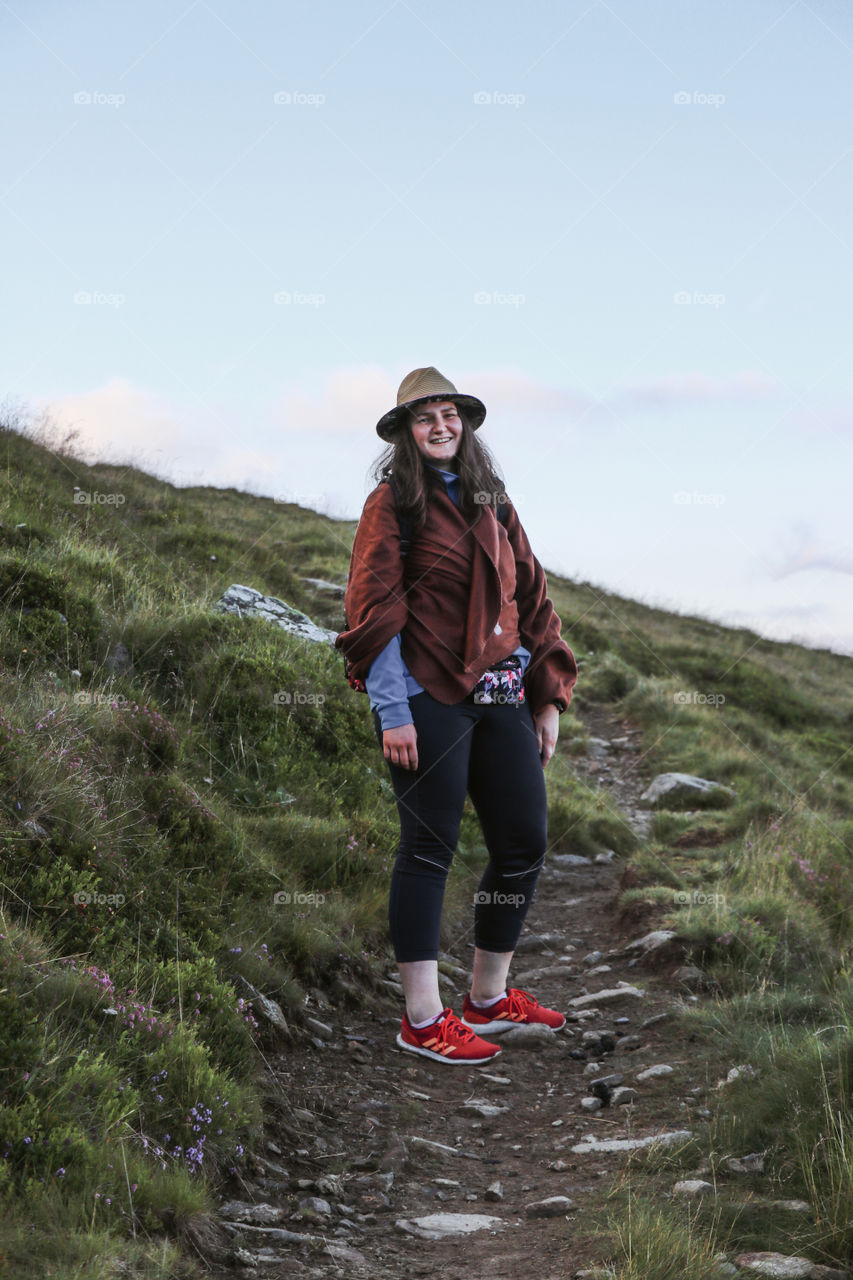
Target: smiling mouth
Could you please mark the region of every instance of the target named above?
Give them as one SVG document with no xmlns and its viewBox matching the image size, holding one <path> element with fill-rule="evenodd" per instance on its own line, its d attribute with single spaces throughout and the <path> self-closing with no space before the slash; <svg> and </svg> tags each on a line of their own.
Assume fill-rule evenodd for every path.
<svg viewBox="0 0 853 1280">
<path fill-rule="evenodd" d="M 453 437 L 451 436 L 445 436 L 447 437 L 436 438 L 431 441 L 432 444 L 440 444 L 447 443 L 451 441 Z"/>
</svg>

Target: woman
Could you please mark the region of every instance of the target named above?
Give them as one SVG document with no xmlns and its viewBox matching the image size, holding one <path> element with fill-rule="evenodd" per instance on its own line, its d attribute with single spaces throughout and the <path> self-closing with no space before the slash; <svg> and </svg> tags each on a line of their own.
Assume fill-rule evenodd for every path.
<svg viewBox="0 0 853 1280">
<path fill-rule="evenodd" d="M 563 1014 L 545 1008 L 529 993 L 505 986 L 509 967 L 543 862 L 547 840 L 547 807 L 543 770 L 556 746 L 559 713 L 567 708 L 578 673 L 574 656 L 560 636 L 560 622 L 546 593 L 546 581 L 487 449 L 474 437 L 487 412 L 480 399 L 461 393 L 432 366 L 409 373 L 399 388 L 396 407 L 380 418 L 376 433 L 391 446 L 380 458 L 355 536 L 345 599 L 348 628 L 335 639 L 349 661 L 351 676 L 365 680 L 377 738 L 387 760 L 402 830 L 390 888 L 389 925 L 406 1004 L 397 1043 L 403 1050 L 448 1063 L 481 1064 L 498 1056 L 500 1048 L 483 1038 L 519 1023 L 541 1023 L 557 1029 L 566 1023 Z M 455 850 L 467 791 L 482 825 L 489 858 L 474 900 L 474 956 L 471 991 L 464 997 L 461 1019 L 441 1004 L 437 967 L 441 914 L 446 878 Z M 401 557 L 399 520 L 391 484 L 380 482 L 391 476 L 412 523 L 411 551 Z"/>
</svg>

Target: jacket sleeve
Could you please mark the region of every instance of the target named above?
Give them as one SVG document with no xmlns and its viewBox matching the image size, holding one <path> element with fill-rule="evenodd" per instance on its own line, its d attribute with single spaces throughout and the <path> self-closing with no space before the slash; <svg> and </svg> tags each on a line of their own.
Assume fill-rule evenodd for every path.
<svg viewBox="0 0 853 1280">
<path fill-rule="evenodd" d="M 367 497 L 355 534 L 344 600 L 348 629 L 336 635 L 335 648 L 341 649 L 350 663 L 353 677 L 364 679 L 374 660 L 393 637 L 403 630 L 409 615 L 403 582 L 403 560 L 400 554 L 400 529 L 392 494 L 388 483 L 380 483 Z"/>
<path fill-rule="evenodd" d="M 524 685 L 534 715 L 552 702 L 560 701 L 563 711 L 568 707 L 578 675 L 577 664 L 573 652 L 561 637 L 561 622 L 547 593 L 547 583 L 543 568 L 533 553 L 514 506 L 508 503 L 505 528 L 516 559 L 516 600 L 519 616 L 519 630 L 523 644 L 530 650 L 531 656 L 524 674 Z"/>
<path fill-rule="evenodd" d="M 412 716 L 407 693 L 406 668 L 401 652 L 401 635 L 392 638 L 374 660 L 367 675 L 364 679 L 371 707 L 378 711 L 382 730 L 393 728 L 412 723 Z"/>
</svg>

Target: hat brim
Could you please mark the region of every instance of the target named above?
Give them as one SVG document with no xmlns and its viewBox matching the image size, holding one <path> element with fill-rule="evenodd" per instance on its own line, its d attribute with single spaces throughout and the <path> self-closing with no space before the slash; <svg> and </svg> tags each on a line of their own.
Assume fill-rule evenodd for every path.
<svg viewBox="0 0 853 1280">
<path fill-rule="evenodd" d="M 453 401 L 458 407 L 466 410 L 471 428 L 476 431 L 486 417 L 486 409 L 483 403 L 476 397 L 460 393 L 436 393 L 430 395 L 419 397 L 397 406 L 384 415 L 376 425 L 377 434 L 383 439 L 391 442 L 396 431 L 405 423 L 409 410 L 419 404 L 431 401 Z"/>
</svg>

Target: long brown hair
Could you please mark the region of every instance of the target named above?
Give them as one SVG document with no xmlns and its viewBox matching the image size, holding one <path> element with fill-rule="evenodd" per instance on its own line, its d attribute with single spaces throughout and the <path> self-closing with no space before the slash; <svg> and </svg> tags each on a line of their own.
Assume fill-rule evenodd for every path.
<svg viewBox="0 0 853 1280">
<path fill-rule="evenodd" d="M 401 505 L 411 519 L 414 528 L 421 528 L 426 520 L 432 488 L 444 482 L 427 463 L 417 446 L 411 428 L 413 413 L 409 411 L 373 468 L 372 477 L 377 484 L 393 475 L 399 492 Z M 503 500 L 504 482 L 497 464 L 486 445 L 479 440 L 471 428 L 464 407 L 456 406 L 463 426 L 454 460 L 460 480 L 459 495 L 459 508 L 474 524 L 485 504 L 496 506 Z"/>
</svg>

